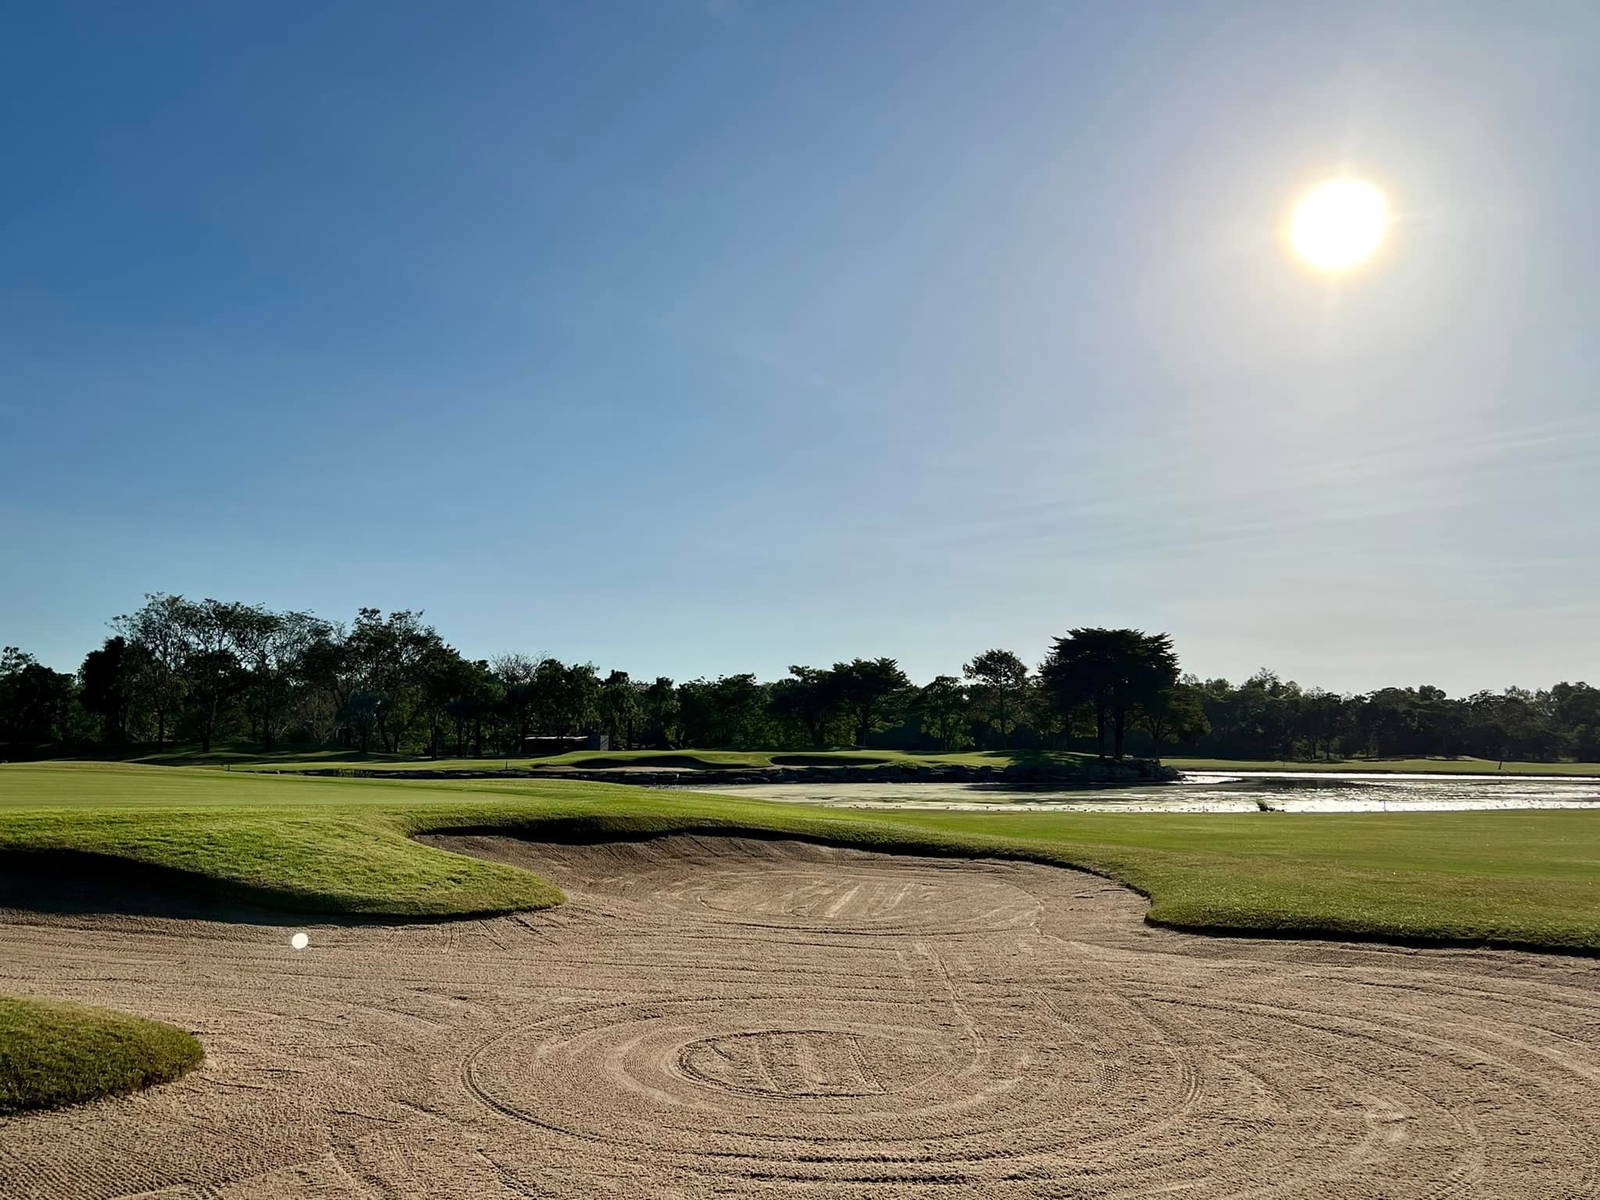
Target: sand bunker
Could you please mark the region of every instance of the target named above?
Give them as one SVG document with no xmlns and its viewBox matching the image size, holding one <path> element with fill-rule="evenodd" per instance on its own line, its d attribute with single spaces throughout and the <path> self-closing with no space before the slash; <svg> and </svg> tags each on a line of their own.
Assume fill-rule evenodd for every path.
<svg viewBox="0 0 1600 1200">
<path fill-rule="evenodd" d="M 548 846 L 491 837 L 435 837 L 435 845 L 533 867 L 563 884 L 572 903 L 548 914 L 414 926 L 308 926 L 311 948 L 296 954 L 283 927 L 134 916 L 5 913 L 0 921 L 0 988 L 116 1005 L 176 1022 L 201 1034 L 209 1060 L 194 1076 L 136 1097 L 0 1122 L 0 1195 L 10 1198 L 146 1197 L 150 1200 L 551 1197 L 1386 1197 L 1578 1197 L 1594 1193 L 1600 1149 L 1600 978 L 1594 961 L 1548 956 L 1201 938 L 1142 927 L 1143 901 L 1120 887 L 1078 873 L 1025 864 L 892 857 L 795 843 L 683 837 L 599 846 Z"/>
</svg>

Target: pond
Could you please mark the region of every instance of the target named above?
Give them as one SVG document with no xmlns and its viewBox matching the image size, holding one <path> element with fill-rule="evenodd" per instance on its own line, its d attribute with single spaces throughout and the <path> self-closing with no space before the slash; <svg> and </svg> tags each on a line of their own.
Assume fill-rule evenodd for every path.
<svg viewBox="0 0 1600 1200">
<path fill-rule="evenodd" d="M 1553 776 L 1450 775 L 1246 771 L 1225 773 L 1187 773 L 1177 782 L 1070 789 L 1048 784 L 934 782 L 811 782 L 697 787 L 689 790 L 748 798 L 866 809 L 919 809 L 973 811 L 1184 812 L 1399 812 L 1600 807 L 1600 779 Z"/>
</svg>

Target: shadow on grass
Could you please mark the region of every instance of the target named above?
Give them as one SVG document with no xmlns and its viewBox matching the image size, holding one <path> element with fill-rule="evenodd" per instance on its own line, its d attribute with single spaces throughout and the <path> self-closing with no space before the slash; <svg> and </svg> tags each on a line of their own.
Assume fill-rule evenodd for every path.
<svg viewBox="0 0 1600 1200">
<path fill-rule="evenodd" d="M 86 852 L 66 851 L 16 851 L 0 854 L 0 907 L 53 915 L 119 915 L 278 925 L 294 924 L 296 915 L 244 899 L 219 882 L 196 874 Z"/>
<path fill-rule="evenodd" d="M 292 899 L 280 893 L 267 897 L 252 896 L 247 888 L 193 873 L 85 851 L 0 851 L 0 909 L 52 916 L 105 916 L 191 920 L 285 928 L 311 924 L 327 926 L 367 926 L 377 924 L 431 924 L 460 919 L 460 914 L 363 914 L 332 912 L 312 906 L 295 908 Z"/>
</svg>

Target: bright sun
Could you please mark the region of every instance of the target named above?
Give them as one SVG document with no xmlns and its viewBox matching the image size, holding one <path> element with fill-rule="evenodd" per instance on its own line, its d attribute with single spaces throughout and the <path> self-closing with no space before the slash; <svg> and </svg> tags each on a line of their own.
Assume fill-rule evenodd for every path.
<svg viewBox="0 0 1600 1200">
<path fill-rule="evenodd" d="M 1310 265 L 1326 271 L 1345 271 L 1369 259 L 1382 242 L 1389 220 L 1388 202 L 1382 192 L 1370 183 L 1356 179 L 1342 178 L 1327 181 L 1316 186 L 1303 197 L 1294 210 L 1289 230 L 1289 240 L 1295 252 Z"/>
</svg>

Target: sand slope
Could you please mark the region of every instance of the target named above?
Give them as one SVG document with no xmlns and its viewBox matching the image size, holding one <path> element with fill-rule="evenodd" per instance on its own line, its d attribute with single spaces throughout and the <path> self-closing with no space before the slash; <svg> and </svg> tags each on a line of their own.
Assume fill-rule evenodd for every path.
<svg viewBox="0 0 1600 1200">
<path fill-rule="evenodd" d="M 133 1098 L 0 1122 L 0 1195 L 17 1199 L 143 1196 L 161 1200 L 262 1200 L 266 1198 L 693 1197 L 1561 1197 L 1591 1196 L 1600 1180 L 1600 975 L 1591 959 L 1212 939 L 1144 928 L 1139 897 L 1094 877 L 1037 865 L 892 857 L 788 842 L 681 837 L 592 847 L 534 845 L 503 838 L 438 837 L 433 844 L 537 868 L 569 890 L 570 905 L 527 917 L 409 926 L 308 926 L 312 948 L 296 955 L 281 924 L 197 921 L 162 915 L 0 914 L 0 988 L 113 1005 L 173 1021 L 201 1034 L 209 1060 L 194 1076 Z"/>
</svg>

